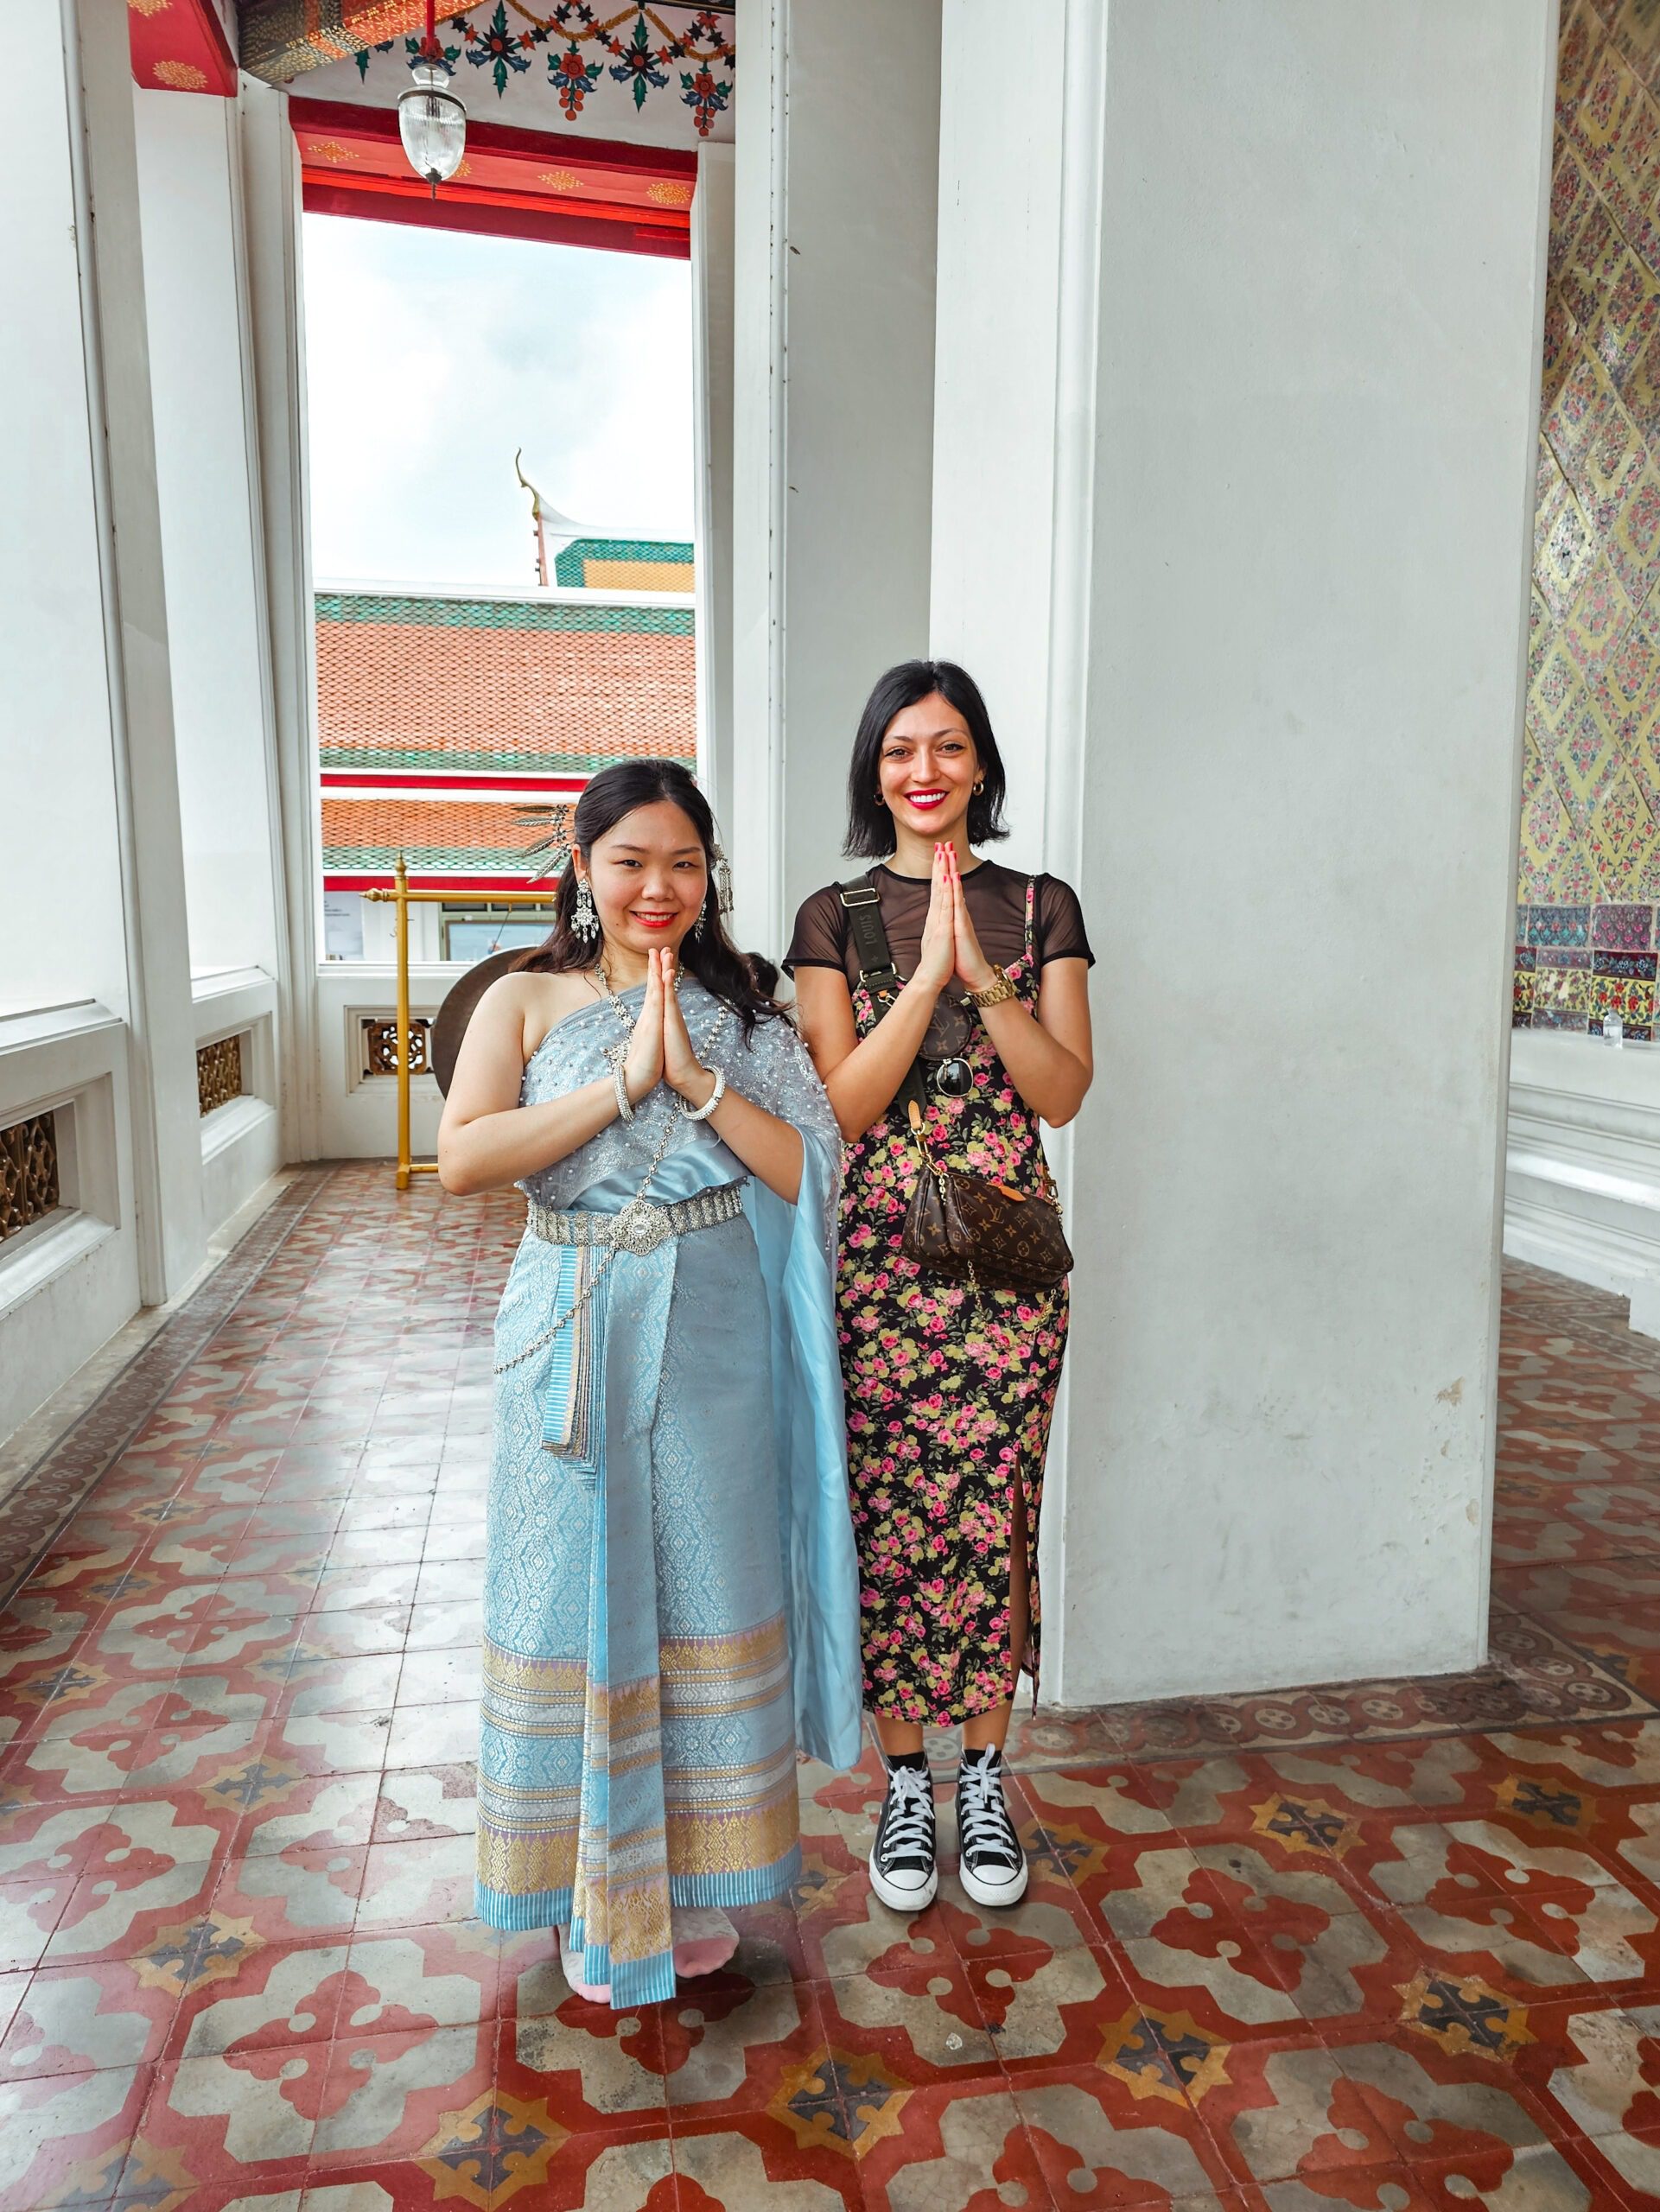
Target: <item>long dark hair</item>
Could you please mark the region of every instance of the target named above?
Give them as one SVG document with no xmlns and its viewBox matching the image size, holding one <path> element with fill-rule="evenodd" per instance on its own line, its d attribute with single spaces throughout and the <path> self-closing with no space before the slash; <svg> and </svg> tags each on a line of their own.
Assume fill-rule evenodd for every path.
<svg viewBox="0 0 1660 2212">
<path fill-rule="evenodd" d="M 583 787 L 571 823 L 571 847 L 585 855 L 627 815 L 641 807 L 667 800 L 680 808 L 693 824 L 705 854 L 709 878 L 698 924 L 681 942 L 680 966 L 736 1012 L 747 1042 L 760 1020 L 783 1016 L 774 995 L 779 970 L 760 956 L 741 953 L 728 937 L 720 912 L 716 871 L 718 852 L 716 827 L 708 802 L 689 771 L 678 762 L 659 759 L 620 761 L 600 772 Z M 592 968 L 597 944 L 577 936 L 571 926 L 578 883 L 573 860 L 568 859 L 556 889 L 554 929 L 542 944 L 527 952 L 517 964 L 518 969 L 563 974 Z"/>
<path fill-rule="evenodd" d="M 845 850 L 849 856 L 881 859 L 896 849 L 896 835 L 891 810 L 878 799 L 881 747 L 889 725 L 899 713 L 936 692 L 963 716 L 973 741 L 984 788 L 970 801 L 966 824 L 969 843 L 976 846 L 1004 838 L 1009 834 L 1002 815 L 1007 778 L 983 699 L 972 677 L 958 664 L 944 660 L 915 659 L 892 666 L 877 680 L 862 710 L 854 743 L 848 786 L 848 831 Z"/>
</svg>

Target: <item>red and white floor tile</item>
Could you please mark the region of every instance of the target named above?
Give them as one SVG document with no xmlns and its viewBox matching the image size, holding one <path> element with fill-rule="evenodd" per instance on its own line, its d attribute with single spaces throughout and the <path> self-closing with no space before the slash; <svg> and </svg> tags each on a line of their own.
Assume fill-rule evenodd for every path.
<svg viewBox="0 0 1660 2212">
<path fill-rule="evenodd" d="M 1622 2212 L 1660 2200 L 1660 1359 L 1595 1293 L 1520 1271 L 1507 1286 L 1492 1665 L 1471 1676 L 1021 1718 L 1013 1797 L 1034 1869 L 1027 1898 L 1007 1915 L 976 1911 L 948 1872 L 936 1906 L 906 1923 L 873 1901 L 862 1865 L 881 1780 L 873 1755 L 850 1777 L 803 1765 L 804 1880 L 794 1899 L 746 1912 L 737 1960 L 664 2005 L 616 2015 L 573 1997 L 545 1935 L 499 1938 L 471 1918 L 474 1734 L 491 1312 L 518 1227 L 511 1204 L 395 1194 L 378 1167 L 302 1176 L 281 1209 L 51 1453 L 6 1510 L 39 1557 L 0 1615 L 0 2212 L 951 2212 L 1143 2206 L 1222 2212 L 1487 2205 L 1496 2212 Z"/>
</svg>

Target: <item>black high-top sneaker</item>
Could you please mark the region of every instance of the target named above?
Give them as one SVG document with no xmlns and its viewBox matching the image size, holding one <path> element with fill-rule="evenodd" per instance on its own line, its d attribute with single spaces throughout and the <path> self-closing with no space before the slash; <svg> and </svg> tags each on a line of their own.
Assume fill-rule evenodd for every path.
<svg viewBox="0 0 1660 2212">
<path fill-rule="evenodd" d="M 934 1900 L 938 1889 L 935 1812 L 932 1777 L 923 1755 L 901 1755 L 890 1761 L 887 1789 L 869 1862 L 870 1884 L 879 1900 L 896 1911 L 919 1912 Z"/>
<path fill-rule="evenodd" d="M 1006 1805 L 1002 1788 L 1001 1752 L 993 1746 L 974 1751 L 964 1749 L 958 1774 L 956 1802 L 959 1846 L 959 1872 L 964 1890 L 976 1904 L 986 1907 L 1011 1906 L 1026 1892 L 1028 1877 L 1026 1859 Z"/>
</svg>

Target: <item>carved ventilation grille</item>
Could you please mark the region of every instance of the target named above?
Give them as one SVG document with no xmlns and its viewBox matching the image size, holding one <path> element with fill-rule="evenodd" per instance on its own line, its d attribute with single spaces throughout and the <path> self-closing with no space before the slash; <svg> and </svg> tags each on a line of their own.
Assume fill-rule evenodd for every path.
<svg viewBox="0 0 1660 2212">
<path fill-rule="evenodd" d="M 364 1077 L 397 1075 L 398 1026 L 395 1019 L 363 1017 L 360 1023 L 362 1050 L 362 1071 Z M 412 1015 L 410 1024 L 410 1068 L 412 1074 L 423 1074 L 430 1071 L 430 1018 Z"/>
<path fill-rule="evenodd" d="M 60 1203 L 59 1165 L 54 1116 L 47 1113 L 0 1129 L 0 1240 L 10 1236 L 50 1213 Z"/>
<path fill-rule="evenodd" d="M 236 1035 L 200 1048 L 197 1052 L 199 1114 L 205 1116 L 243 1094 L 242 1036 Z"/>
</svg>

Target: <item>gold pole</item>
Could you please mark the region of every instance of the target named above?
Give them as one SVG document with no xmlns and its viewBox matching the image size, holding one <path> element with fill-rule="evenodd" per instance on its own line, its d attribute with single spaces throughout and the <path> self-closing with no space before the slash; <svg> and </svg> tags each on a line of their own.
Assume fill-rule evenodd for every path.
<svg viewBox="0 0 1660 2212">
<path fill-rule="evenodd" d="M 395 871 L 397 973 L 397 1087 L 398 1157 L 396 1187 L 401 1191 L 409 1189 L 411 1180 L 411 1107 L 408 877 L 404 855 L 398 852 Z"/>
<path fill-rule="evenodd" d="M 411 1118 L 410 1031 L 408 936 L 410 907 L 416 903 L 442 903 L 455 899 L 455 893 L 410 887 L 404 858 L 400 852 L 397 861 L 394 888 L 371 887 L 361 894 L 369 901 L 396 904 L 397 969 L 398 1134 L 397 1188 L 408 1190 L 415 1176 L 436 1173 L 436 1161 L 412 1160 Z M 481 894 L 494 905 L 547 906 L 553 893 L 548 891 L 493 891 Z"/>
</svg>

